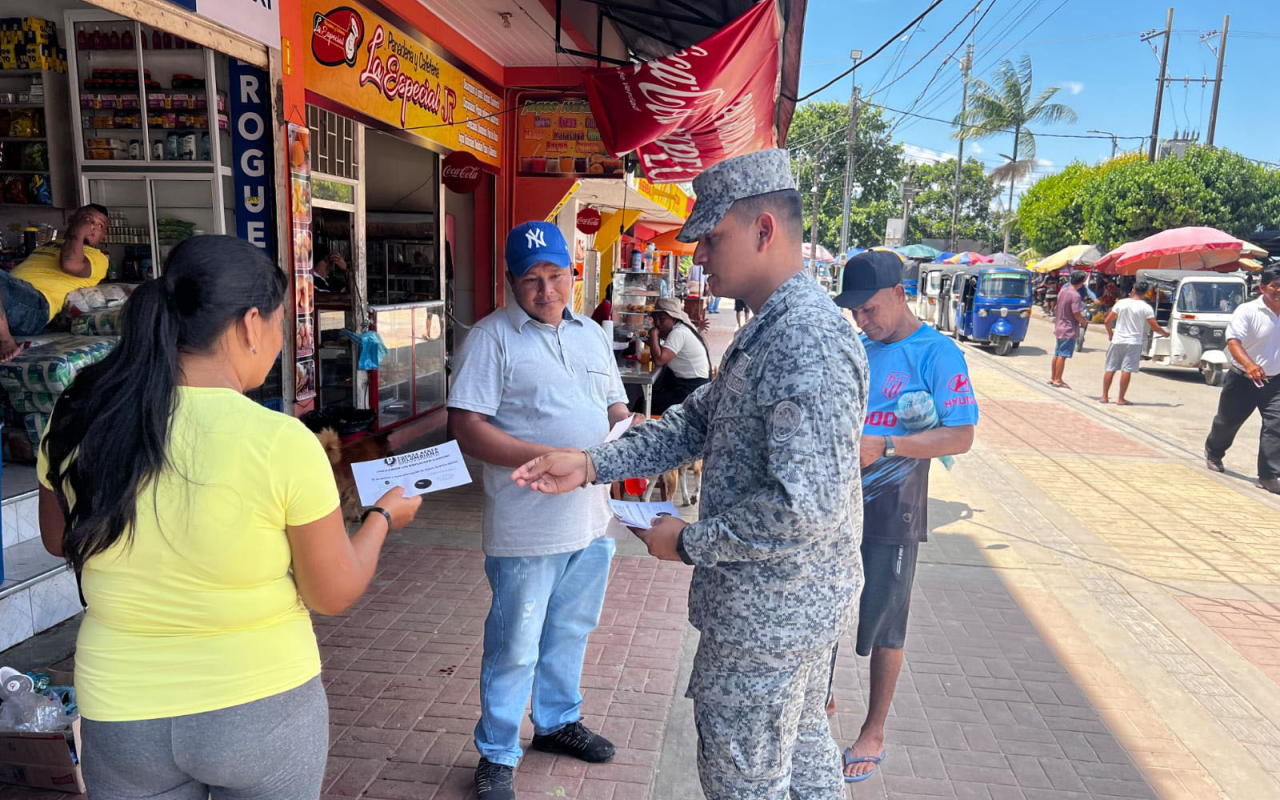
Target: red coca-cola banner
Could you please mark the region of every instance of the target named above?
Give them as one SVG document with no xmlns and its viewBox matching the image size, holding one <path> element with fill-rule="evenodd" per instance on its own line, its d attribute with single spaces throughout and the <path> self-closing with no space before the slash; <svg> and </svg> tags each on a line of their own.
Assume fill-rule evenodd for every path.
<svg viewBox="0 0 1280 800">
<path fill-rule="evenodd" d="M 645 176 L 654 183 L 687 182 L 715 163 L 734 156 L 776 146 L 775 109 L 780 83 L 780 44 L 784 26 L 775 0 L 765 0 L 701 43 L 657 60 L 631 66 L 592 69 L 587 72 L 585 88 L 605 146 L 615 155 L 637 150 Z"/>
<path fill-rule="evenodd" d="M 441 165 L 441 177 L 442 181 L 448 189 L 456 193 L 465 194 L 473 192 L 478 186 L 482 177 L 482 163 L 467 151 L 459 150 L 451 153 L 444 158 Z"/>
</svg>

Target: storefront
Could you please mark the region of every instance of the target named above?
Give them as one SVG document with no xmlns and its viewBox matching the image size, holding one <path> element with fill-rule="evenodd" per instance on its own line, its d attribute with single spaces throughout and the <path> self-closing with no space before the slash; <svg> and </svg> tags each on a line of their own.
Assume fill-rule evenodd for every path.
<svg viewBox="0 0 1280 800">
<path fill-rule="evenodd" d="M 0 650 L 79 611 L 73 575 L 39 546 L 34 451 L 57 396 L 84 365 L 101 359 L 115 345 L 120 305 L 133 285 L 162 273 L 165 258 L 177 243 L 199 233 L 237 235 L 254 244 L 279 264 L 282 211 L 273 196 L 281 140 L 272 124 L 271 76 L 281 70 L 278 12 L 252 4 L 155 0 L 8 0 L 0 20 L 0 260 L 6 270 L 21 262 L 35 246 L 62 236 L 71 210 L 90 202 L 105 205 L 111 213 L 107 239 L 102 248 L 109 261 L 107 277 L 95 291 L 115 304 L 109 308 L 81 307 L 74 321 L 65 311 L 42 335 L 25 339 L 25 348 L 0 377 L 4 400 L 3 540 L 5 572 L 0 599 L 12 621 L 0 639 Z M 253 396 L 265 405 L 283 410 L 289 389 L 278 368 Z"/>
<path fill-rule="evenodd" d="M 297 303 L 295 339 L 298 411 L 337 417 L 339 430 L 357 434 L 361 427 L 404 440 L 421 435 L 442 424 L 447 390 L 448 362 L 469 324 L 496 305 L 493 288 L 495 192 L 502 151 L 501 94 L 435 43 L 386 10 L 349 3 L 339 6 L 326 0 L 302 0 L 302 15 L 311 23 L 304 52 L 299 54 L 305 70 L 306 130 L 291 125 L 292 254 Z M 375 369 L 367 351 L 362 364 L 360 335 L 375 330 L 387 349 Z"/>
</svg>

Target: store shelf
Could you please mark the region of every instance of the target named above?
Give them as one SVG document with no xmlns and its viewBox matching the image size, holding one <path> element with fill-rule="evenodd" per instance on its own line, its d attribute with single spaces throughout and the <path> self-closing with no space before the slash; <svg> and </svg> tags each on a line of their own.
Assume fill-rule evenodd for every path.
<svg viewBox="0 0 1280 800">
<path fill-rule="evenodd" d="M 48 141 L 47 137 L 22 137 L 0 136 L 0 142 L 15 142 L 19 143 L 42 142 L 46 142 Z"/>
<path fill-rule="evenodd" d="M 40 174 L 47 175 L 49 171 L 47 169 L 43 170 L 6 169 L 0 167 L 0 174 L 12 174 L 33 175 Z"/>
<path fill-rule="evenodd" d="M 44 110 L 44 105 L 41 103 L 0 103 L 0 110 Z"/>
</svg>

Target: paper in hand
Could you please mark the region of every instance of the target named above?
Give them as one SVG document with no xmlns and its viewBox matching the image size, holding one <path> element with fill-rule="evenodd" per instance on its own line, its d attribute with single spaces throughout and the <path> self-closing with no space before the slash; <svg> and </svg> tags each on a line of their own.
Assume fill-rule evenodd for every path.
<svg viewBox="0 0 1280 800">
<path fill-rule="evenodd" d="M 397 486 L 403 487 L 405 496 L 416 496 L 471 483 L 471 479 L 456 441 L 449 441 L 439 446 L 374 461 L 354 463 L 352 467 L 362 506 L 372 506 L 388 491 Z"/>
<path fill-rule="evenodd" d="M 607 443 L 617 440 L 631 427 L 634 419 L 633 415 L 629 415 L 621 420 L 612 427 L 604 442 Z"/>
<path fill-rule="evenodd" d="M 668 516 L 679 517 L 678 511 L 670 501 L 658 502 L 644 502 L 609 500 L 610 508 L 615 517 L 626 526 L 630 528 L 646 530 L 652 527 L 652 520 L 659 517 Z"/>
</svg>

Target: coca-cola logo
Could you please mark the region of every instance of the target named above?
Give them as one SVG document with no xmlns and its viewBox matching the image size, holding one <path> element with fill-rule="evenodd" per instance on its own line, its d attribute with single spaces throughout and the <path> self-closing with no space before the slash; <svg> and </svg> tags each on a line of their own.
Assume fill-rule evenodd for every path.
<svg viewBox="0 0 1280 800">
<path fill-rule="evenodd" d="M 476 157 L 467 151 L 460 150 L 449 154 L 442 163 L 441 170 L 441 180 L 449 190 L 457 193 L 464 194 L 473 192 L 481 182 L 483 175 L 482 165 Z"/>
<path fill-rule="evenodd" d="M 365 35 L 365 25 L 360 13 L 350 7 L 338 7 L 324 14 L 318 13 L 314 14 L 311 47 L 314 58 L 321 64 L 327 66 L 338 66 L 344 64 L 353 68 Z"/>
<path fill-rule="evenodd" d="M 600 212 L 593 208 L 584 208 L 578 212 L 576 219 L 576 226 L 579 231 L 586 235 L 593 235 L 598 232 L 602 224 L 602 216 Z"/>
</svg>

